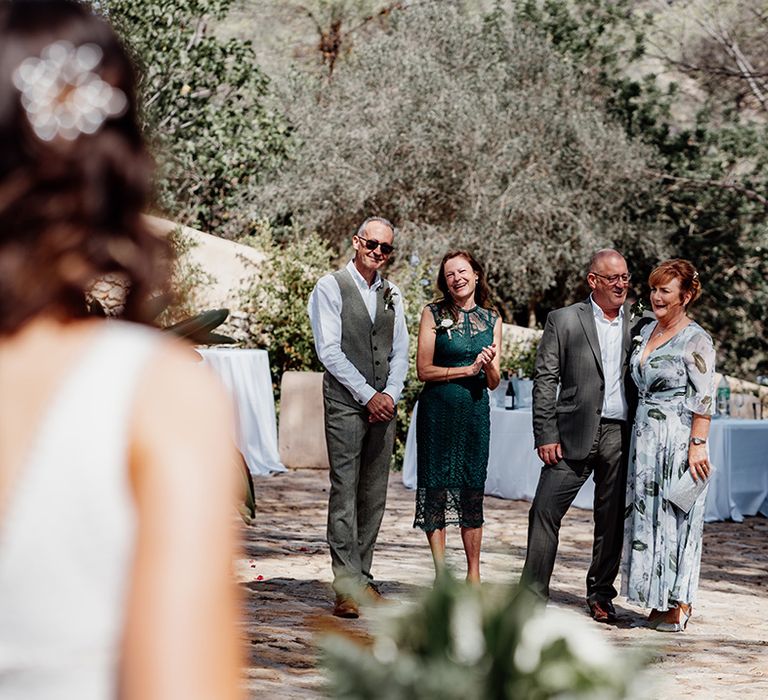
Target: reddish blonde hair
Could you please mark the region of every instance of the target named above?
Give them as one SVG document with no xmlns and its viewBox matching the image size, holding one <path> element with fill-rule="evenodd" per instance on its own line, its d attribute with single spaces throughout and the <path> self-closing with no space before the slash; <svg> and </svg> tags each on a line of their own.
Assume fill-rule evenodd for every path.
<svg viewBox="0 0 768 700">
<path fill-rule="evenodd" d="M 659 264 L 649 275 L 648 284 L 652 287 L 657 287 L 674 279 L 678 279 L 680 286 L 680 296 L 681 302 L 687 293 L 692 294 L 688 306 L 701 296 L 701 285 L 698 272 L 690 261 L 683 259 L 670 259 Z"/>
</svg>

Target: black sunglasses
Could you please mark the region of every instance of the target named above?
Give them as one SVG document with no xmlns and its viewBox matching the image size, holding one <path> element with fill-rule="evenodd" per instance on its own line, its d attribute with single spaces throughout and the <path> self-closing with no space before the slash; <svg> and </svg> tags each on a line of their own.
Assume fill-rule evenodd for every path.
<svg viewBox="0 0 768 700">
<path fill-rule="evenodd" d="M 390 255 L 395 249 L 393 246 L 387 243 L 365 238 L 361 236 L 357 235 L 358 239 L 364 242 L 366 248 L 370 251 L 374 251 L 378 247 L 383 255 Z"/>
</svg>

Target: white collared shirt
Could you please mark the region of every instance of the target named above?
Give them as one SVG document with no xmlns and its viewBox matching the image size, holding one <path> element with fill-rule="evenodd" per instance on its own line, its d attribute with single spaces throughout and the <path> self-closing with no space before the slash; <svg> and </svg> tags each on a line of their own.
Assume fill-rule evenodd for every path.
<svg viewBox="0 0 768 700">
<path fill-rule="evenodd" d="M 626 420 L 628 416 L 628 408 L 622 376 L 622 354 L 624 307 L 620 308 L 618 316 L 612 320 L 607 319 L 603 311 L 590 294 L 590 300 L 592 307 L 599 343 L 604 377 L 605 387 L 601 417 L 605 418 Z"/>
<path fill-rule="evenodd" d="M 364 405 L 376 394 L 375 388 L 369 385 L 361 373 L 344 354 L 341 348 L 342 327 L 341 320 L 342 301 L 340 289 L 333 274 L 326 274 L 318 281 L 309 299 L 308 310 L 318 357 L 323 365 L 342 385 L 346 387 L 358 402 Z M 400 290 L 390 282 L 395 314 L 392 349 L 389 356 L 390 368 L 386 386 L 383 390 L 397 403 L 402 391 L 408 368 L 408 347 L 409 341 Z M 383 282 L 378 272 L 373 283 L 370 287 L 354 265 L 354 261 L 350 261 L 346 267 L 352 277 L 371 318 L 375 319 L 377 299 L 376 293 Z"/>
</svg>

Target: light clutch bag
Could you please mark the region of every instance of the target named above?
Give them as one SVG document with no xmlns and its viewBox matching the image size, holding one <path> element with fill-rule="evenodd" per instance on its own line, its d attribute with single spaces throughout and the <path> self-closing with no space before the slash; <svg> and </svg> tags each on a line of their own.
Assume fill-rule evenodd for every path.
<svg viewBox="0 0 768 700">
<path fill-rule="evenodd" d="M 706 480 L 698 479 L 695 482 L 688 468 L 682 475 L 674 479 L 669 491 L 667 499 L 683 512 L 687 514 L 691 509 L 697 499 L 709 483 L 715 470 L 714 466 L 710 463 L 710 472 L 709 476 Z"/>
</svg>

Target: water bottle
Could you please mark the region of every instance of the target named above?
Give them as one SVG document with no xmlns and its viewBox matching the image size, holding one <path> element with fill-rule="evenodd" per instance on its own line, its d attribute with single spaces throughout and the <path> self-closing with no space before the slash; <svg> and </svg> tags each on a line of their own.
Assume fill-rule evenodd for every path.
<svg viewBox="0 0 768 700">
<path fill-rule="evenodd" d="M 514 410 L 515 406 L 515 394 L 513 382 L 512 378 L 510 376 L 507 386 L 504 399 L 504 406 L 506 410 Z"/>
<path fill-rule="evenodd" d="M 725 375 L 722 375 L 721 379 L 717 387 L 716 396 L 716 402 L 717 414 L 721 416 L 726 416 L 730 415 L 730 387 Z"/>
</svg>

